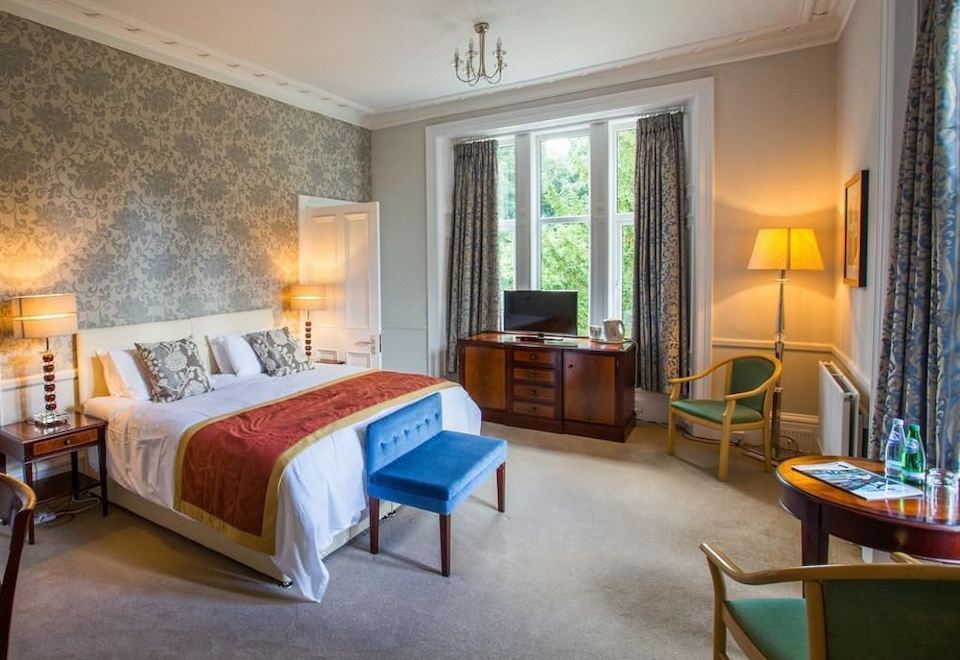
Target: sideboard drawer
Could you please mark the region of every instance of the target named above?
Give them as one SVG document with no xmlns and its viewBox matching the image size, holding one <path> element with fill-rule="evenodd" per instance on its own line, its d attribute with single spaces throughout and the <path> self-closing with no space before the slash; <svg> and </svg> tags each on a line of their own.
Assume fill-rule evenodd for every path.
<svg viewBox="0 0 960 660">
<path fill-rule="evenodd" d="M 529 403 L 517 401 L 513 405 L 513 411 L 519 414 L 547 418 L 553 418 L 555 415 L 555 407 L 551 405 Z"/>
<path fill-rule="evenodd" d="M 548 368 L 556 368 L 558 363 L 559 351 L 536 350 L 516 349 L 513 352 L 514 362 L 536 365 Z"/>
<path fill-rule="evenodd" d="M 556 396 L 556 391 L 553 387 L 519 384 L 514 384 L 513 393 L 515 397 L 523 399 L 530 399 L 543 402 L 554 403 Z"/>
<path fill-rule="evenodd" d="M 514 368 L 513 373 L 513 377 L 514 381 L 522 381 L 539 383 L 551 385 L 556 384 L 556 372 L 551 370 L 541 369 Z"/>
</svg>

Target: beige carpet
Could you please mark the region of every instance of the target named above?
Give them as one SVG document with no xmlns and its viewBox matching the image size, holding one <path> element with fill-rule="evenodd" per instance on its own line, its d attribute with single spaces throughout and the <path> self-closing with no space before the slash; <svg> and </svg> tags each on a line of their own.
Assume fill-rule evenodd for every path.
<svg viewBox="0 0 960 660">
<path fill-rule="evenodd" d="M 707 658 L 711 652 L 711 587 L 699 542 L 714 542 L 746 569 L 793 564 L 799 561 L 799 524 L 777 506 L 774 476 L 764 473 L 761 464 L 733 453 L 729 484 L 715 480 L 716 449 L 682 440 L 676 459 L 665 455 L 664 431 L 656 426 L 637 429 L 626 445 L 489 425 L 484 431 L 510 440 L 507 514 L 496 513 L 493 480 L 457 510 L 453 523 L 453 577 L 439 576 L 438 527 L 435 516 L 406 508 L 382 525 L 380 556 L 368 555 L 365 534 L 326 560 L 332 578 L 323 604 L 302 603 L 247 569 L 115 507 L 107 520 L 91 511 L 58 528 L 38 528 L 37 545 L 27 548 L 15 609 L 11 658 Z M 857 554 L 853 546 L 834 540 L 831 561 L 854 561 Z M 797 594 L 797 588 L 781 588 L 766 593 Z"/>
</svg>

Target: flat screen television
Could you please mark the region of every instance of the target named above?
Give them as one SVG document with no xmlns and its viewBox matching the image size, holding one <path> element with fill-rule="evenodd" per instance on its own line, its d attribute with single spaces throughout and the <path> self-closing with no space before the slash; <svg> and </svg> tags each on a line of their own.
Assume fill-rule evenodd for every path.
<svg viewBox="0 0 960 660">
<path fill-rule="evenodd" d="M 504 295 L 503 329 L 509 332 L 526 332 L 548 334 L 577 335 L 577 291 L 505 290 Z"/>
</svg>

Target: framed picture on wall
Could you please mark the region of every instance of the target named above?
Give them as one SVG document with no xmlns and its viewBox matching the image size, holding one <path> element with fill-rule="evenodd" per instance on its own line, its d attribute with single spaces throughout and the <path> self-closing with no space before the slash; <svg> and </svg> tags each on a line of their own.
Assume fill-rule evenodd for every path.
<svg viewBox="0 0 960 660">
<path fill-rule="evenodd" d="M 868 188 L 869 174 L 868 170 L 863 170 L 845 182 L 844 203 L 844 245 L 843 282 L 854 287 L 866 287 L 866 269 Z"/>
</svg>

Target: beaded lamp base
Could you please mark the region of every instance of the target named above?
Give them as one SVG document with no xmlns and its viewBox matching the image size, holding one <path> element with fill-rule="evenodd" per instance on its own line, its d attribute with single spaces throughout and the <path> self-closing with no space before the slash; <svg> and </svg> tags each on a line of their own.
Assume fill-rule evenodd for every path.
<svg viewBox="0 0 960 660">
<path fill-rule="evenodd" d="M 49 349 L 49 338 L 48 341 L 48 349 L 41 355 L 42 363 L 42 374 L 44 394 L 44 410 L 36 413 L 31 417 L 31 421 L 38 426 L 52 426 L 67 423 L 68 418 L 66 413 L 57 410 L 54 356 Z"/>
</svg>

